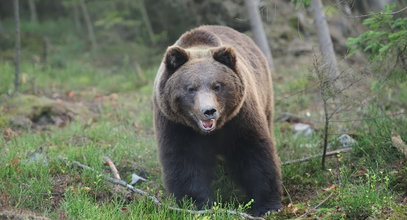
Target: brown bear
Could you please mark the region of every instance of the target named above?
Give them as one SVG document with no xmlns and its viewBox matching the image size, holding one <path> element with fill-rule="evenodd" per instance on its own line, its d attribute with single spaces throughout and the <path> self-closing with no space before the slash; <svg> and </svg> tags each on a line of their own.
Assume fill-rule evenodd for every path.
<svg viewBox="0 0 407 220">
<path fill-rule="evenodd" d="M 252 211 L 254 215 L 259 216 L 281 208 L 281 179 L 279 159 L 276 153 L 272 134 L 273 126 L 273 95 L 271 74 L 265 57 L 256 45 L 249 37 L 230 28 L 221 26 L 202 26 L 183 34 L 174 44 L 167 49 L 155 80 L 153 99 L 155 128 L 160 160 L 163 170 L 163 178 L 166 189 L 179 201 L 185 198 L 191 198 L 199 209 L 212 203 L 211 184 L 218 155 L 224 159 L 235 181 L 247 194 L 248 198 L 254 200 Z"/>
</svg>

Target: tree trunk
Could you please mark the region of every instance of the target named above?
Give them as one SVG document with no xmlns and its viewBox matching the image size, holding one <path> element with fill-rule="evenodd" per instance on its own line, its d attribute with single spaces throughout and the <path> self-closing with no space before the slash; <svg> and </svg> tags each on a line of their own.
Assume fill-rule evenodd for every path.
<svg viewBox="0 0 407 220">
<path fill-rule="evenodd" d="M 335 54 L 328 26 L 323 9 L 323 4 L 322 6 L 321 0 L 311 0 L 311 8 L 313 13 L 315 26 L 317 33 L 319 41 L 319 45 L 320 51 L 322 55 L 324 68 L 327 72 L 326 73 L 330 80 L 336 80 L 336 84 L 340 83 L 338 80 L 339 72 L 337 67 L 337 63 Z"/>
<path fill-rule="evenodd" d="M 84 19 L 85 17 L 85 22 L 87 27 L 89 39 L 91 43 L 92 49 L 94 52 L 97 48 L 97 44 L 93 27 L 91 19 L 87 9 L 87 7 L 84 0 L 80 0 L 80 4 L 82 11 Z"/>
<path fill-rule="evenodd" d="M 15 23 L 16 27 L 15 46 L 15 71 L 14 88 L 14 92 L 18 92 L 19 90 L 20 82 L 19 78 L 20 72 L 20 46 L 21 42 L 20 31 L 20 24 L 19 5 L 19 0 L 13 0 L 14 6 Z"/>
<path fill-rule="evenodd" d="M 41 60 L 43 64 L 46 64 L 48 60 L 49 50 L 50 45 L 49 38 L 47 36 L 43 36 L 43 50 Z"/>
<path fill-rule="evenodd" d="M 375 10 L 380 11 L 384 9 L 386 4 L 390 3 L 389 2 L 388 0 L 372 0 L 372 4 L 373 2 L 372 6 Z"/>
<path fill-rule="evenodd" d="M 28 0 L 30 13 L 31 17 L 31 22 L 36 23 L 38 20 L 37 12 L 35 2 L 35 0 Z"/>
<path fill-rule="evenodd" d="M 358 0 L 360 1 L 356 1 L 355 7 L 358 8 L 359 12 L 363 14 L 376 13 L 378 13 L 385 8 L 385 5 L 397 2 L 393 0 Z M 399 2 L 395 3 L 399 5 Z"/>
<path fill-rule="evenodd" d="M 323 151 L 321 163 L 322 169 L 325 169 L 325 161 L 328 144 L 329 126 L 328 106 L 327 100 L 323 100 L 324 114 L 324 125 L 323 142 Z M 321 95 L 324 96 L 324 93 L 323 95 L 321 90 Z"/>
<path fill-rule="evenodd" d="M 263 25 L 257 5 L 257 0 L 245 0 L 245 5 L 247 9 L 250 22 L 252 31 L 254 36 L 254 39 L 256 43 L 260 48 L 265 55 L 269 63 L 270 68 L 274 71 L 274 65 L 272 56 L 264 29 Z"/>
<path fill-rule="evenodd" d="M 0 32 L 4 31 L 3 30 L 3 25 L 1 19 L 0 20 Z"/>
<path fill-rule="evenodd" d="M 73 13 L 73 17 L 76 31 L 79 33 L 81 30 L 82 26 L 80 20 L 80 15 L 78 7 L 78 5 L 74 3 L 72 6 Z"/>
<path fill-rule="evenodd" d="M 147 11 L 145 7 L 144 0 L 139 0 L 141 13 L 142 14 L 142 18 L 147 29 L 149 35 L 150 41 L 154 43 L 154 32 L 149 18 L 148 15 Z"/>
</svg>

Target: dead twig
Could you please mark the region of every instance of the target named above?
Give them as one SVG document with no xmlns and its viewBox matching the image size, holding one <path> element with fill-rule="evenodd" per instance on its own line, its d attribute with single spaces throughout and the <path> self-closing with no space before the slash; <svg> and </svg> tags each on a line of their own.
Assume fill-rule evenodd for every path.
<svg viewBox="0 0 407 220">
<path fill-rule="evenodd" d="M 316 210 L 318 208 L 332 197 L 334 193 L 333 192 L 326 198 L 313 208 L 313 210 Z"/>
<path fill-rule="evenodd" d="M 109 166 L 115 179 L 121 180 L 120 174 L 119 173 L 115 165 L 110 158 L 106 157 L 104 157 L 105 164 Z"/>
<path fill-rule="evenodd" d="M 311 156 L 299 159 L 287 161 L 280 164 L 282 165 L 289 165 L 291 164 L 304 162 L 312 159 L 321 157 L 321 155 L 314 155 L 312 156 Z M 333 156 L 341 153 L 345 153 L 348 152 L 353 149 L 351 148 L 346 148 L 337 150 L 334 151 L 326 152 L 325 156 Z"/>
<path fill-rule="evenodd" d="M 136 188 L 122 180 L 113 178 L 103 175 L 101 175 L 102 177 L 110 182 L 121 186 L 126 188 L 131 191 L 139 194 L 146 197 L 146 198 L 150 200 L 156 205 L 162 207 L 164 207 L 170 210 L 175 211 L 184 212 L 192 214 L 206 214 L 215 212 L 215 210 L 191 210 L 185 209 L 169 206 L 165 206 L 154 196 L 149 195 L 148 193 L 142 190 Z M 234 215 L 238 215 L 243 218 L 247 219 L 256 220 L 265 220 L 264 218 L 260 217 L 255 217 L 246 213 L 233 210 L 227 210 L 221 209 L 220 211 L 226 212 L 226 213 Z M 77 167 L 95 172 L 97 172 L 97 171 L 90 167 L 80 163 L 81 162 L 74 161 L 69 164 L 69 166 L 73 167 Z"/>
<path fill-rule="evenodd" d="M 334 193 L 332 191 L 332 193 L 318 204 L 309 211 L 316 210 L 318 208 L 332 197 Z M 306 217 L 309 213 L 309 212 L 310 211 L 306 212 L 302 215 L 297 218 L 302 218 Z"/>
</svg>

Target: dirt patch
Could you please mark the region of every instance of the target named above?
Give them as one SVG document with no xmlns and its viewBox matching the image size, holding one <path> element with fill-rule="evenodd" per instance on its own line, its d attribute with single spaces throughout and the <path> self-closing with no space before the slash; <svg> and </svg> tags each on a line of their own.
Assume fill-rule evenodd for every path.
<svg viewBox="0 0 407 220">
<path fill-rule="evenodd" d="M 95 116 L 95 112 L 91 111 L 84 103 L 60 99 L 54 99 L 46 97 L 42 97 L 31 95 L 20 94 L 14 97 L 6 97 L 0 100 L 0 103 L 4 103 L 2 111 L 3 116 L 8 120 L 8 125 L 13 129 L 41 129 L 48 125 L 54 125 L 60 127 L 64 126 L 78 117 L 82 118 L 86 120 Z"/>
<path fill-rule="evenodd" d="M 68 175 L 61 175 L 53 177 L 52 182 L 54 187 L 52 188 L 51 192 L 52 196 L 51 201 L 51 206 L 53 210 L 57 209 L 59 206 L 62 199 L 64 198 L 65 190 L 66 189 L 70 186 L 72 182 L 72 178 Z"/>
<path fill-rule="evenodd" d="M 2 192 L 0 194 L 0 207 L 4 207 L 8 206 L 9 205 L 10 195 L 8 193 Z M 0 209 L 1 211 L 1 208 Z"/>
<path fill-rule="evenodd" d="M 290 194 L 292 202 L 293 203 L 295 204 L 308 201 L 315 197 L 317 194 L 317 189 L 315 186 L 309 185 L 292 185 L 292 184 L 288 186 L 287 190 L 286 192 L 284 189 L 284 197 L 286 201 L 283 202 L 289 204 L 290 203 L 288 194 L 287 193 L 288 190 L 289 195 Z"/>
<path fill-rule="evenodd" d="M 0 206 L 0 219 L 6 219 L 25 220 L 29 220 L 27 219 L 34 220 L 50 220 L 50 219 L 43 215 L 30 211 L 31 210 L 13 208 L 11 207 L 5 207 L 1 208 Z"/>
</svg>

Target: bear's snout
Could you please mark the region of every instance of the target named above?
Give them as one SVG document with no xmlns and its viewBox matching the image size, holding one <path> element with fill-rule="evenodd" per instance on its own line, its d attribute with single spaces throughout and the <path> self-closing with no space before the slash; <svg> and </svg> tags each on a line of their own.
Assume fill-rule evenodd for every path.
<svg viewBox="0 0 407 220">
<path fill-rule="evenodd" d="M 206 119 L 210 120 L 211 119 L 215 119 L 217 114 L 217 112 L 216 108 L 211 106 L 208 106 L 203 108 L 202 107 L 201 111 Z"/>
<path fill-rule="evenodd" d="M 211 92 L 199 92 L 197 95 L 195 105 L 196 116 L 201 120 L 205 120 L 206 121 L 214 119 L 216 120 L 219 116 L 220 113 L 218 107 L 219 107 L 219 103 L 217 102 L 217 98 L 215 94 Z"/>
</svg>

